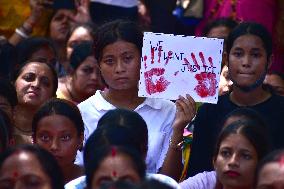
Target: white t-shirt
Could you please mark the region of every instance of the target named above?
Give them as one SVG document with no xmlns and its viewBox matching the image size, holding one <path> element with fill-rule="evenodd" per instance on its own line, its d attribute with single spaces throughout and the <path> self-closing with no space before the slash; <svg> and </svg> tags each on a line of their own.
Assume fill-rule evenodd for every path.
<svg viewBox="0 0 284 189">
<path fill-rule="evenodd" d="M 175 118 L 176 108 L 174 103 L 170 101 L 166 100 L 158 99 L 146 98 L 144 102 L 137 107 L 134 111 L 141 115 L 147 124 L 148 132 L 148 150 L 146 159 L 147 171 L 149 173 L 157 173 L 160 167 L 161 168 L 168 149 L 169 143 L 170 138 L 172 133 L 172 124 Z M 84 140 L 88 138 L 97 127 L 98 120 L 108 111 L 117 108 L 105 100 L 101 94 L 101 91 L 97 91 L 95 95 L 92 96 L 78 105 L 84 122 L 85 127 Z M 82 152 L 78 151 L 75 163 L 81 165 L 83 164 L 83 157 Z"/>
<path fill-rule="evenodd" d="M 91 2 L 95 2 L 109 5 L 123 7 L 127 8 L 134 7 L 138 5 L 138 0 L 91 0 Z"/>
</svg>

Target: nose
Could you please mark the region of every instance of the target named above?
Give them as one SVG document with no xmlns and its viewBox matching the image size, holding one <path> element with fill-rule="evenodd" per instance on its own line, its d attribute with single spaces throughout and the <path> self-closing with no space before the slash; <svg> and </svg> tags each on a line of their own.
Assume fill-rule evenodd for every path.
<svg viewBox="0 0 284 189">
<path fill-rule="evenodd" d="M 32 87 L 37 88 L 38 88 L 40 84 L 40 81 L 37 77 L 31 84 Z"/>
<path fill-rule="evenodd" d="M 238 167 L 239 165 L 239 156 L 238 158 L 237 154 L 233 154 L 230 159 L 228 165 L 231 167 Z"/>
<path fill-rule="evenodd" d="M 58 150 L 59 148 L 59 143 L 57 139 L 53 139 L 50 147 L 50 150 L 53 151 L 53 152 Z"/>
<path fill-rule="evenodd" d="M 123 62 L 124 61 L 118 61 L 115 67 L 115 73 L 118 73 L 125 72 L 125 66 Z"/>
<path fill-rule="evenodd" d="M 249 56 L 244 56 L 242 63 L 242 66 L 247 68 L 251 66 L 251 60 Z"/>
<path fill-rule="evenodd" d="M 68 24 L 67 23 L 69 22 L 69 18 L 66 14 L 62 19 L 62 23 Z"/>
<path fill-rule="evenodd" d="M 93 71 L 91 74 L 91 80 L 99 80 L 100 75 L 99 74 L 97 71 Z"/>
</svg>

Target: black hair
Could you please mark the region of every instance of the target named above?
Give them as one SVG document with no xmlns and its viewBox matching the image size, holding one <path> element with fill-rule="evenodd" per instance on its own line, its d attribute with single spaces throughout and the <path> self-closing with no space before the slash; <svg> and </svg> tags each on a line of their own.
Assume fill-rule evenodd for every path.
<svg viewBox="0 0 284 189">
<path fill-rule="evenodd" d="M 226 139 L 229 135 L 234 134 L 239 134 L 245 137 L 254 147 L 257 153 L 257 157 L 259 161 L 260 160 L 268 153 L 271 148 L 271 144 L 269 138 L 268 139 L 267 125 L 260 125 L 258 121 L 252 120 L 244 119 L 246 120 L 239 120 L 235 121 L 228 125 L 223 128 L 217 140 L 216 146 L 214 154 L 214 159 L 215 161 L 217 157 L 219 152 L 220 146 L 224 139 Z"/>
<path fill-rule="evenodd" d="M 91 22 L 86 22 L 88 23 L 76 23 L 72 26 L 70 31 L 68 35 L 68 41 L 69 39 L 75 30 L 76 30 L 81 27 L 87 30 L 91 36 L 93 40 L 95 37 L 95 32 L 97 28 L 95 24 Z"/>
<path fill-rule="evenodd" d="M 138 188 L 141 189 L 175 189 L 169 185 L 154 179 L 147 179 L 145 180 L 140 184 Z"/>
<path fill-rule="evenodd" d="M 0 149 L 3 150 L 7 149 L 12 138 L 13 132 L 13 127 L 11 121 L 9 117 L 4 111 L 0 109 Z M 0 153 L 1 155 L 1 150 Z"/>
<path fill-rule="evenodd" d="M 20 65 L 31 59 L 31 58 L 33 54 L 34 53 L 42 48 L 47 47 L 51 49 L 54 53 L 55 57 L 57 57 L 57 52 L 55 47 L 53 43 L 50 39 L 43 37 L 31 37 L 22 41 L 16 46 L 18 55 L 18 64 Z M 54 66 L 55 66 L 56 62 L 56 58 L 55 61 L 55 62 L 50 63 Z M 42 57 L 40 58 L 44 58 L 46 57 Z"/>
<path fill-rule="evenodd" d="M 36 145 L 25 144 L 27 145 L 22 145 L 7 149 L 4 153 L 0 153 L 0 171 L 5 161 L 11 156 L 20 152 L 25 152 L 33 154 L 38 160 L 42 168 L 42 169 L 50 179 L 52 188 L 55 189 L 64 189 L 63 174 L 62 176 L 61 170 L 56 161 L 54 157 L 47 151 L 43 149 Z"/>
<path fill-rule="evenodd" d="M 129 138 L 130 137 L 132 137 L 133 143 L 139 143 L 143 149 L 144 153 L 147 153 L 148 145 L 148 133 L 147 124 L 145 121 L 137 112 L 125 109 L 119 108 L 108 111 L 99 120 L 97 126 L 98 128 L 103 127 L 106 125 L 115 124 L 116 126 L 129 128 L 130 134 Z"/>
<path fill-rule="evenodd" d="M 134 44 L 140 52 L 140 56 L 142 54 L 143 38 L 143 34 L 141 30 L 136 23 L 126 20 L 114 20 L 116 21 L 109 22 L 105 24 L 98 28 L 95 35 L 96 36 L 94 42 L 95 53 L 96 59 L 100 62 L 102 58 L 103 49 L 108 45 L 120 40 L 121 40 Z"/>
<path fill-rule="evenodd" d="M 138 153 L 135 149 L 131 148 L 128 148 L 124 146 L 115 146 L 105 145 L 93 150 L 93 153 L 89 153 L 88 156 L 89 161 L 85 163 L 84 161 L 84 164 L 86 176 L 86 179 L 87 187 L 91 189 L 91 185 L 93 177 L 103 160 L 112 155 L 114 154 L 112 153 L 118 154 L 122 154 L 128 156 L 131 160 L 132 161 L 128 163 L 131 163 L 133 167 L 137 172 L 138 175 L 140 176 L 141 180 L 144 179 L 146 172 L 146 166 L 144 161 L 141 157 L 140 153 Z M 84 159 L 85 157 L 85 152 L 84 154 Z"/>
<path fill-rule="evenodd" d="M 99 189 L 136 189 L 136 188 L 138 189 L 138 186 L 135 184 L 128 181 L 122 180 L 119 180 L 115 181 L 104 183 L 101 185 Z"/>
<path fill-rule="evenodd" d="M 256 170 L 255 180 L 255 184 L 256 186 L 260 178 L 259 177 L 260 172 L 261 172 L 265 165 L 269 164 L 270 163 L 281 163 L 279 164 L 283 163 L 284 155 L 284 149 L 280 149 L 273 151 L 265 156 L 258 164 Z"/>
<path fill-rule="evenodd" d="M 83 41 L 76 45 L 75 45 L 72 53 L 70 57 L 70 64 L 73 69 L 76 70 L 87 57 L 92 56 L 93 56 L 93 46 L 92 42 L 88 41 Z"/>
<path fill-rule="evenodd" d="M 9 103 L 12 108 L 13 108 L 18 104 L 17 93 L 15 88 L 10 81 L 2 79 L 0 79 L 0 96 L 4 97 Z"/>
<path fill-rule="evenodd" d="M 241 107 L 237 108 L 225 115 L 225 116 L 220 123 L 220 128 L 221 128 L 225 127 L 227 123 L 226 123 L 229 118 L 236 117 L 239 119 L 237 120 L 251 120 L 255 121 L 258 125 L 261 125 L 261 127 L 267 127 L 267 123 L 258 112 L 251 108 L 245 107 Z"/>
<path fill-rule="evenodd" d="M 208 23 L 207 24 L 203 30 L 203 36 L 207 36 L 210 31 L 214 28 L 222 26 L 226 27 L 230 30 L 233 30 L 238 24 L 235 20 L 228 18 L 220 18 L 216 19 Z"/>
<path fill-rule="evenodd" d="M 17 52 L 15 47 L 9 43 L 7 42 L 3 42 L 5 43 L 0 43 L 0 78 L 10 79 L 12 73 L 17 62 Z"/>
<path fill-rule="evenodd" d="M 53 89 L 52 94 L 54 98 L 56 96 L 56 92 L 58 87 L 58 80 L 57 73 L 54 67 L 48 63 L 47 62 L 47 61 L 40 58 L 35 58 L 37 59 L 31 59 L 27 61 L 23 64 L 13 73 L 12 78 L 13 83 L 15 84 L 15 82 L 20 75 L 23 71 L 26 66 L 32 63 L 44 64 L 45 65 L 48 67 L 52 74 L 52 81 Z"/>
<path fill-rule="evenodd" d="M 232 30 L 227 39 L 226 48 L 227 55 L 228 54 L 230 54 L 231 49 L 233 46 L 234 42 L 237 38 L 242 36 L 245 35 L 254 35 L 258 37 L 262 40 L 263 44 L 263 46 L 267 54 L 267 60 L 269 59 L 272 53 L 272 39 L 270 34 L 266 28 L 260 24 L 251 22 L 244 22 L 240 24 L 236 27 L 236 28 Z"/>
<path fill-rule="evenodd" d="M 74 123 L 75 126 L 77 131 L 78 136 L 82 135 L 84 132 L 84 125 L 81 114 L 79 110 L 75 104 L 64 99 L 52 98 L 40 107 L 38 111 L 35 114 L 33 118 L 32 125 L 33 139 L 35 142 L 35 138 L 39 121 L 45 117 L 53 115 L 60 115 L 64 116 Z"/>
<path fill-rule="evenodd" d="M 84 155 L 83 153 L 84 160 L 84 164 L 89 164 L 87 163 L 91 161 L 90 156 L 91 158 L 90 154 L 94 152 L 94 151 L 102 146 L 111 145 L 121 146 L 125 146 L 130 147 L 137 150 L 140 153 L 141 157 L 145 156 L 147 152 L 143 149 L 147 148 L 140 141 L 136 139 L 135 134 L 133 137 L 133 133 L 136 131 L 127 127 L 122 127 L 118 125 L 114 124 L 105 124 L 95 130 L 89 137 L 84 147 Z"/>
</svg>

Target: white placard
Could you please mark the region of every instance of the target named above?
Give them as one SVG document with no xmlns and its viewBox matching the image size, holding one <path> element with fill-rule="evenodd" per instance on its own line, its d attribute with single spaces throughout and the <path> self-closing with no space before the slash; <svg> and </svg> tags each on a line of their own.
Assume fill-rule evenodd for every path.
<svg viewBox="0 0 284 189">
<path fill-rule="evenodd" d="M 217 104 L 218 99 L 218 89 L 220 78 L 221 67 L 223 47 L 223 39 L 176 35 L 146 32 L 144 33 L 141 65 L 139 87 L 138 95 L 142 97 L 160 98 L 174 100 L 178 99 L 179 95 L 185 96 L 185 94 L 190 94 L 196 102 L 205 102 Z"/>
</svg>

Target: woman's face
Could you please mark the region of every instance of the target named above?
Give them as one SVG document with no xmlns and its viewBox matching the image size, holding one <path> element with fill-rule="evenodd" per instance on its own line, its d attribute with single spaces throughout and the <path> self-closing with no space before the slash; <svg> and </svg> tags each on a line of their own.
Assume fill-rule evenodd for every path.
<svg viewBox="0 0 284 189">
<path fill-rule="evenodd" d="M 261 170 L 258 176 L 258 182 L 256 188 L 257 189 L 283 189 L 284 187 L 284 169 L 283 162 L 272 162 L 267 164 L 261 169 Z"/>
<path fill-rule="evenodd" d="M 74 12 L 70 10 L 66 9 L 59 9 L 52 18 L 50 24 L 50 38 L 55 41 L 62 42 L 66 42 L 68 33 L 70 30 L 70 28 L 73 23 Z"/>
<path fill-rule="evenodd" d="M 101 185 L 105 183 L 119 180 L 123 180 L 131 182 L 136 183 L 140 182 L 141 179 L 139 175 L 133 166 L 132 161 L 129 156 L 119 153 L 115 155 L 110 155 L 105 158 L 100 164 L 100 165 L 94 174 L 91 182 L 92 186 L 91 188 L 94 189 L 98 189 Z"/>
<path fill-rule="evenodd" d="M 125 90 L 132 89 L 137 90 L 138 88 L 139 75 L 140 75 L 139 71 L 140 67 L 140 53 L 138 49 L 134 44 L 124 41 L 120 40 L 106 46 L 103 50 L 102 54 L 102 58 L 100 61 L 100 65 L 101 73 L 104 79 L 110 90 L 112 89 L 117 90 Z"/>
<path fill-rule="evenodd" d="M 95 56 L 90 56 L 85 59 L 75 71 L 72 77 L 72 81 L 73 89 L 75 89 L 77 93 L 78 93 L 86 98 L 87 98 L 95 94 L 96 90 L 103 89 L 103 83 L 100 74 L 99 67 L 97 61 L 94 57 Z"/>
<path fill-rule="evenodd" d="M 32 153 L 21 151 L 23 152 L 15 153 L 6 159 L 3 164 L 0 170 L 0 189 L 11 189 L 15 188 L 28 189 L 52 189 L 51 185 L 51 181 L 47 174 L 43 171 L 42 166 L 39 162 L 37 158 Z"/>
<path fill-rule="evenodd" d="M 218 180 L 220 181 L 224 188 L 241 188 L 245 189 L 248 188 L 252 188 L 254 179 L 254 174 L 256 166 L 258 160 L 256 151 L 252 144 L 241 134 L 230 134 L 221 142 L 217 156 L 214 161 L 214 166 L 217 176 Z"/>
<path fill-rule="evenodd" d="M 57 160 L 58 164 L 62 167 L 68 166 L 74 162 L 76 156 L 77 150 L 81 147 L 83 139 L 83 134 L 78 136 L 78 132 L 73 122 L 68 118 L 62 115 L 58 115 L 54 114 L 56 115 L 52 115 L 44 117 L 38 122 L 37 127 L 35 134 L 35 143 L 53 154 L 53 155 Z"/>
<path fill-rule="evenodd" d="M 83 27 L 77 27 L 73 32 L 67 42 L 67 58 L 70 59 L 70 57 L 73 51 L 74 46 L 78 45 L 80 42 L 85 41 L 93 41 L 93 39 L 91 35 L 87 29 Z"/>
<path fill-rule="evenodd" d="M 266 69 L 270 61 L 268 62 L 267 54 L 262 41 L 258 36 L 247 34 L 248 35 L 243 35 L 237 38 L 234 42 L 229 54 L 228 65 L 230 75 L 231 79 L 235 85 L 242 87 L 248 87 L 252 86 L 266 73 Z"/>
<path fill-rule="evenodd" d="M 44 102 L 52 97 L 54 92 L 54 88 L 53 84 L 54 76 L 52 72 L 48 66 L 46 64 L 37 62 L 31 62 L 22 68 L 22 70 L 15 82 L 15 86 L 17 94 L 19 105 L 27 105 L 34 106 L 38 107 L 44 103 Z"/>
</svg>

